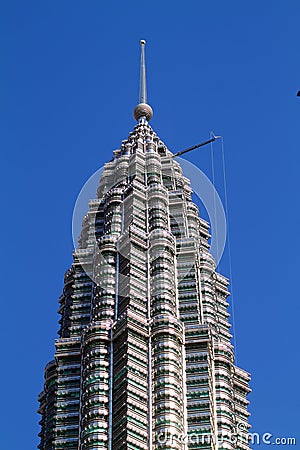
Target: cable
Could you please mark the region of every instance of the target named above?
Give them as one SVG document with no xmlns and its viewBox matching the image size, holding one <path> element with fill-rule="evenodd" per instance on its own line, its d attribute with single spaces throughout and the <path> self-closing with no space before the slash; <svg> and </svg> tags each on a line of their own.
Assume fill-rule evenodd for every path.
<svg viewBox="0 0 300 450">
<path fill-rule="evenodd" d="M 229 268 L 229 272 L 231 291 L 231 298 L 232 314 L 233 336 L 233 340 L 235 352 L 235 362 L 237 363 L 238 360 L 237 353 L 236 330 L 235 319 L 234 296 L 233 279 L 232 269 L 231 252 L 230 234 L 229 211 L 228 207 L 227 186 L 226 170 L 225 159 L 224 140 L 221 136 L 221 149 L 222 155 L 223 177 L 224 191 L 225 205 L 225 209 L 227 220 L 227 230 L 228 250 Z"/>
<path fill-rule="evenodd" d="M 216 196 L 215 177 L 215 173 L 214 154 L 213 146 L 212 141 L 213 143 L 212 139 L 210 143 L 211 159 L 211 160 L 212 182 L 214 187 L 213 193 L 214 207 L 214 222 L 215 226 L 216 246 L 216 253 L 217 259 L 219 255 L 218 240 L 218 236 L 217 219 L 216 200 Z M 211 131 L 211 136 L 214 136 L 212 132 Z M 216 268 L 217 270 L 217 265 Z"/>
</svg>

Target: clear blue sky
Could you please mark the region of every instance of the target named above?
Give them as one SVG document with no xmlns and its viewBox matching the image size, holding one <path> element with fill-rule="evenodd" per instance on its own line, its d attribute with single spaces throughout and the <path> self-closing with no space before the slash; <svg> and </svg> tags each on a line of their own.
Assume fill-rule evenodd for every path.
<svg viewBox="0 0 300 450">
<path fill-rule="evenodd" d="M 44 365 L 53 357 L 53 345 L 58 327 L 58 300 L 63 284 L 63 273 L 72 263 L 71 216 L 76 197 L 86 179 L 107 160 L 134 126 L 132 111 L 137 102 L 138 82 L 139 38 L 147 39 L 149 101 L 154 110 L 152 125 L 171 150 L 176 151 L 206 139 L 211 129 L 225 138 L 230 218 L 238 364 L 252 373 L 251 422 L 254 431 L 271 433 L 275 436 L 297 436 L 300 449 L 299 418 L 299 162 L 299 133 L 300 99 L 295 96 L 300 86 L 300 2 L 295 0 L 281 1 L 134 1 L 17 1 L 1 2 L 1 73 L 0 77 L 2 174 L 1 179 L 2 236 L 1 249 L 1 323 L 1 430 L 0 450 L 32 450 L 38 443 L 37 395 L 42 389 Z M 187 158 L 205 170 L 206 149 L 189 154 Z"/>
</svg>

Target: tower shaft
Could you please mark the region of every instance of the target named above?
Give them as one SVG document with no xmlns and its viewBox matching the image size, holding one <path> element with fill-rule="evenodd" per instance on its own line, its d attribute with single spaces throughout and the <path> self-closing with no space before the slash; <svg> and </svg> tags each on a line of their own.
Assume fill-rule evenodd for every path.
<svg viewBox="0 0 300 450">
<path fill-rule="evenodd" d="M 56 449 L 85 450 L 105 449 L 114 450 L 174 448 L 178 450 L 236 448 L 228 437 L 224 444 L 218 446 L 217 439 L 233 435 L 241 425 L 247 430 L 248 422 L 247 401 L 249 374 L 235 366 L 227 313 L 228 280 L 216 272 L 215 262 L 209 251 L 209 224 L 199 217 L 198 208 L 191 198 L 192 190 L 179 165 L 148 123 L 140 122 L 103 170 L 96 199 L 90 201 L 88 214 L 84 218 L 79 247 L 74 253 L 74 263 L 65 276 L 65 284 L 60 303 L 61 325 L 56 345 L 55 359 L 45 369 L 45 388 L 40 397 L 42 420 L 40 450 Z M 249 449 L 246 435 L 238 434 L 238 448 Z"/>
</svg>

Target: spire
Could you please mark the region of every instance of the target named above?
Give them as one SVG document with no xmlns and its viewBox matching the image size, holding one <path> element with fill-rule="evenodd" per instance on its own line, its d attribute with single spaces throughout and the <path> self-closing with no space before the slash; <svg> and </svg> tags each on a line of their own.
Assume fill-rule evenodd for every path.
<svg viewBox="0 0 300 450">
<path fill-rule="evenodd" d="M 140 119 L 144 119 L 148 121 L 152 118 L 153 112 L 151 107 L 147 103 L 147 99 L 146 76 L 145 52 L 145 48 L 146 40 L 140 40 L 141 49 L 140 70 L 140 87 L 139 104 L 135 107 L 134 112 L 134 116 L 137 121 Z"/>
<path fill-rule="evenodd" d="M 139 102 L 142 103 L 147 103 L 147 97 L 146 76 L 145 55 L 145 46 L 146 42 L 145 40 L 141 40 L 140 42 L 141 48 L 140 70 L 140 95 Z"/>
</svg>

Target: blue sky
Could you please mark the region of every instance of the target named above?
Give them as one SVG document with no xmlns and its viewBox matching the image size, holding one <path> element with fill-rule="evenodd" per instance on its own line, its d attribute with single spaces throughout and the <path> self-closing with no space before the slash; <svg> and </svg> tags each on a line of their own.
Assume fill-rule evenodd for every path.
<svg viewBox="0 0 300 450">
<path fill-rule="evenodd" d="M 300 5 L 298 1 L 170 1 L 50 1 L 13 1 L 1 3 L 1 73 L 0 77 L 2 174 L 1 179 L 2 232 L 1 289 L 2 293 L 1 358 L 2 409 L 0 450 L 32 450 L 38 443 L 37 395 L 42 389 L 44 365 L 53 357 L 53 345 L 58 327 L 58 300 L 63 284 L 63 273 L 71 264 L 72 245 L 71 226 L 72 211 L 78 194 L 85 181 L 109 159 L 134 126 L 132 111 L 137 102 L 138 90 L 139 38 L 147 39 L 147 54 L 149 101 L 155 111 L 151 125 L 172 151 L 178 151 L 208 138 L 210 129 L 224 136 L 228 191 L 238 364 L 252 373 L 251 420 L 254 432 L 271 432 L 274 437 L 293 436 L 300 438 L 298 427 L 299 405 L 299 296 L 297 287 L 299 276 L 299 123 L 300 101 L 295 95 L 300 88 Z M 210 178 L 209 147 L 189 154 L 186 158 L 201 168 Z M 220 173 L 215 179 L 222 193 Z M 228 275 L 226 259 L 220 267 Z"/>
</svg>

